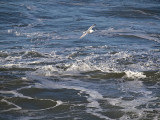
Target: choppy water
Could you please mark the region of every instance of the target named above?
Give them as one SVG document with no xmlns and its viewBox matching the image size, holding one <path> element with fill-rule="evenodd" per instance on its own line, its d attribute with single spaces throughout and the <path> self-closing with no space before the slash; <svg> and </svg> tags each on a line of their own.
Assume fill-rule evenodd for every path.
<svg viewBox="0 0 160 120">
<path fill-rule="evenodd" d="M 43 0 L 1 0 L 0 3 L 0 120 L 29 120 L 33 119 L 46 120 L 108 120 L 112 119 L 125 120 L 155 120 L 160 119 L 160 0 L 113 0 L 87 0 Z M 96 24 L 95 32 L 84 37 L 84 39 L 79 39 L 83 31 L 87 30 L 92 24 Z"/>
</svg>

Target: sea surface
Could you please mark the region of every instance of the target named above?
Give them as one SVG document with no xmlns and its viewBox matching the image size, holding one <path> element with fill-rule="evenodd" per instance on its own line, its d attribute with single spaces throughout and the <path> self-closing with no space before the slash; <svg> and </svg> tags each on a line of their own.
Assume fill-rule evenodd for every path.
<svg viewBox="0 0 160 120">
<path fill-rule="evenodd" d="M 0 3 L 0 120 L 160 120 L 160 0 L 1 0 Z M 83 32 L 87 30 L 92 24 L 96 24 L 95 32 L 87 35 L 83 38 L 79 39 Z"/>
</svg>

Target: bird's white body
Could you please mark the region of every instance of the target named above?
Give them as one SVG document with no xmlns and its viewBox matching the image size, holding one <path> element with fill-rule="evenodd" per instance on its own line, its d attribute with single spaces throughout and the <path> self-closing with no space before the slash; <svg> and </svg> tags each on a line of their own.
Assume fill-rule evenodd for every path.
<svg viewBox="0 0 160 120">
<path fill-rule="evenodd" d="M 90 31 L 89 29 L 89 33 L 93 33 L 95 31 L 91 29 Z"/>
<path fill-rule="evenodd" d="M 80 38 L 80 39 L 87 35 L 88 34 L 93 33 L 95 31 L 91 29 L 95 27 L 95 24 L 91 26 L 87 31 L 83 32 L 83 34 Z"/>
</svg>

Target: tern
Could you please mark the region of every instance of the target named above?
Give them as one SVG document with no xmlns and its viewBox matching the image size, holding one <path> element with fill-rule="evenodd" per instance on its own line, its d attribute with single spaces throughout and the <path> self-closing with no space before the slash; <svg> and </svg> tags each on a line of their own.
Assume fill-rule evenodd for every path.
<svg viewBox="0 0 160 120">
<path fill-rule="evenodd" d="M 88 30 L 83 32 L 83 34 L 80 38 L 80 39 L 86 36 L 86 35 L 94 32 L 94 30 L 91 30 L 94 28 L 96 24 L 93 24 L 92 26 L 88 28 Z"/>
</svg>

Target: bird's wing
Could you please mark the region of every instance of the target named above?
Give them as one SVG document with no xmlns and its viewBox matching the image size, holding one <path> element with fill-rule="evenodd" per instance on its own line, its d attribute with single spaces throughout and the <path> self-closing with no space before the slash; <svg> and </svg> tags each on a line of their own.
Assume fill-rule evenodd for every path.
<svg viewBox="0 0 160 120">
<path fill-rule="evenodd" d="M 93 24 L 92 26 L 88 28 L 88 30 L 84 32 L 82 36 L 81 35 L 80 39 L 87 35 L 91 29 L 95 27 L 96 24 Z"/>
<path fill-rule="evenodd" d="M 88 31 L 95 27 L 96 24 L 94 24 L 90 27 L 89 28 L 87 31 Z"/>
<path fill-rule="evenodd" d="M 87 35 L 89 33 L 87 32 L 88 31 L 84 32 L 82 36 L 81 35 L 80 39 Z"/>
</svg>

